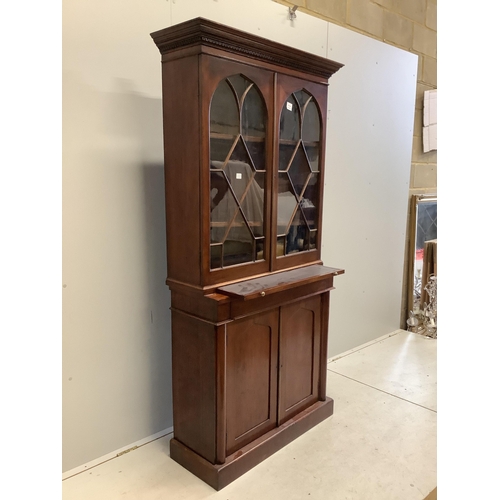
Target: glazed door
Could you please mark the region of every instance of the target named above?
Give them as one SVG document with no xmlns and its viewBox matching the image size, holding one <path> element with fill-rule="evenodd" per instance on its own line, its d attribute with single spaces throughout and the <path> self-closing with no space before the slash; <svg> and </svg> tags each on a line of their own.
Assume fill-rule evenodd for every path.
<svg viewBox="0 0 500 500">
<path fill-rule="evenodd" d="M 258 314 L 230 323 L 227 328 L 226 365 L 226 455 L 230 454 L 277 426 L 277 375 L 278 353 L 278 332 L 279 310 L 275 309 L 267 312 Z"/>
<path fill-rule="evenodd" d="M 203 86 L 203 121 L 208 127 L 204 147 L 203 171 L 206 212 L 208 216 L 204 222 L 206 229 L 204 267 L 209 283 L 221 282 L 269 271 L 269 255 L 270 202 L 272 165 L 273 72 L 233 62 L 207 56 L 202 58 Z"/>
<path fill-rule="evenodd" d="M 281 424 L 318 400 L 319 389 L 321 338 L 321 296 L 318 295 L 280 308 L 280 372 L 279 395 L 279 424 Z"/>
<path fill-rule="evenodd" d="M 279 75 L 275 116 L 277 141 L 275 165 L 276 180 L 275 185 L 276 196 L 273 211 L 273 241 L 274 269 L 282 269 L 319 260 L 323 182 L 327 86 Z"/>
</svg>

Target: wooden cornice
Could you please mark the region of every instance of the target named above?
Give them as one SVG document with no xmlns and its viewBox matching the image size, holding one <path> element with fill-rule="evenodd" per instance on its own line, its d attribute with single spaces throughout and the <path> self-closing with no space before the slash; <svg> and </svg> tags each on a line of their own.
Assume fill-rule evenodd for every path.
<svg viewBox="0 0 500 500">
<path fill-rule="evenodd" d="M 159 49 L 162 55 L 181 49 L 196 46 L 206 46 L 223 50 L 229 52 L 294 70 L 301 71 L 328 79 L 333 74 L 343 67 L 341 63 L 281 44 L 202 18 L 197 18 L 150 34 Z"/>
</svg>

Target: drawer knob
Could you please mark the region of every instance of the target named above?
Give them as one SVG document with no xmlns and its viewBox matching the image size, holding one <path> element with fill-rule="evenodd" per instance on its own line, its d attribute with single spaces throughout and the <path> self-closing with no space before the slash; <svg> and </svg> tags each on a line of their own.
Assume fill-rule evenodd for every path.
<svg viewBox="0 0 500 500">
<path fill-rule="evenodd" d="M 259 293 L 261 294 L 260 295 L 263 297 L 265 296 L 265 292 L 263 291 Z"/>
</svg>

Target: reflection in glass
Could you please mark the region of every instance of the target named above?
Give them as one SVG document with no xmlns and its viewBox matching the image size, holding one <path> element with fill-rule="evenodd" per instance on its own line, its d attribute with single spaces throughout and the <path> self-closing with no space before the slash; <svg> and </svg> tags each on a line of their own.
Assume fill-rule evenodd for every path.
<svg viewBox="0 0 500 500">
<path fill-rule="evenodd" d="M 253 172 L 254 170 L 253 165 L 248 152 L 246 148 L 243 140 L 241 136 L 240 136 L 232 153 L 231 152 L 230 163 L 234 163 L 238 162 L 246 165 L 247 172 Z"/>
<path fill-rule="evenodd" d="M 227 80 L 235 91 L 238 97 L 238 101 L 240 101 L 245 91 L 248 89 L 250 82 L 246 79 L 240 75 L 234 75 L 227 78 Z"/>
<path fill-rule="evenodd" d="M 210 249 L 211 251 L 211 268 L 218 267 L 222 266 L 221 265 L 222 259 L 222 244 L 218 245 L 211 245 Z"/>
<path fill-rule="evenodd" d="M 305 148 L 311 169 L 314 173 L 319 171 L 319 142 L 317 143 L 313 143 L 305 144 Z"/>
<path fill-rule="evenodd" d="M 279 236 L 286 235 L 289 225 L 297 206 L 297 199 L 294 193 L 294 191 L 287 173 L 279 173 L 278 178 L 278 199 L 277 222 L 277 233 Z"/>
<path fill-rule="evenodd" d="M 286 236 L 279 236 L 277 240 L 277 257 L 284 256 L 285 254 L 285 244 Z"/>
<path fill-rule="evenodd" d="M 210 140 L 211 155 L 211 159 L 217 161 L 224 162 L 226 159 L 234 143 L 235 137 L 226 138 L 216 137 L 212 137 Z"/>
<path fill-rule="evenodd" d="M 280 140 L 279 151 L 279 167 L 278 167 L 280 171 L 284 171 L 288 170 L 291 161 L 294 155 L 297 145 L 298 144 L 292 143 L 282 143 Z"/>
<path fill-rule="evenodd" d="M 305 142 L 318 142 L 320 139 L 320 127 L 319 114 L 317 104 L 312 99 L 307 105 L 304 111 L 303 125 L 302 130 L 302 140 Z"/>
<path fill-rule="evenodd" d="M 265 165 L 266 161 L 265 154 L 265 141 L 263 140 L 260 141 L 256 140 L 247 140 L 246 145 L 254 166 L 256 170 L 262 172 L 266 169 Z"/>
<path fill-rule="evenodd" d="M 285 254 L 289 254 L 298 252 L 309 249 L 308 248 L 309 231 L 303 216 L 302 212 L 299 208 L 296 212 L 287 234 L 286 239 L 286 243 Z"/>
<path fill-rule="evenodd" d="M 279 257 L 316 248 L 316 243 L 319 211 L 319 159 L 321 131 L 318 105 L 312 96 L 303 89 L 290 95 L 283 105 L 280 118 L 279 155 L 277 232 L 276 252 Z"/>
<path fill-rule="evenodd" d="M 302 138 L 307 155 L 312 171 L 319 171 L 319 152 L 320 130 L 320 124 L 318 107 L 315 101 L 312 98 L 308 103 L 305 109 L 304 114 L 302 130 Z"/>
<path fill-rule="evenodd" d="M 250 182 L 244 197 L 241 202 L 241 208 L 243 213 L 249 222 L 249 226 L 254 237 L 264 237 L 264 215 L 263 210 L 255 210 L 255 199 L 259 199 L 263 198 L 263 191 L 260 187 L 256 176 L 261 176 L 261 183 L 265 182 L 264 174 L 258 173 L 260 174 L 255 174 L 255 177 Z"/>
<path fill-rule="evenodd" d="M 428 264 L 432 262 L 434 258 L 434 249 L 437 242 L 437 223 L 437 198 L 436 194 L 418 194 L 411 197 L 409 229 L 410 237 L 409 245 L 411 254 L 408 264 L 407 309 L 407 319 L 412 321 L 420 319 L 423 313 L 421 308 L 428 299 L 426 295 L 425 288 L 428 283 L 424 282 L 433 271 L 431 266 L 424 266 L 424 250 L 427 241 L 427 247 L 429 252 L 428 259 Z"/>
<path fill-rule="evenodd" d="M 254 261 L 254 239 L 245 221 L 240 212 L 238 212 L 232 223 L 228 234 L 224 242 L 224 265 L 231 265 Z"/>
<path fill-rule="evenodd" d="M 222 171 L 211 171 L 211 178 L 211 242 L 214 243 L 223 241 L 228 228 L 229 222 L 232 218 L 238 209 L 238 206 L 231 191 L 226 177 Z"/>
<path fill-rule="evenodd" d="M 264 258 L 264 214 L 266 130 L 267 114 L 265 103 L 256 86 L 242 75 L 233 75 L 221 81 L 214 93 L 210 110 L 210 141 L 211 237 L 212 243 L 220 243 L 219 247 L 211 245 L 210 269 L 215 269 L 248 262 L 253 262 Z"/>
<path fill-rule="evenodd" d="M 316 248 L 317 230 L 311 230 L 309 234 L 309 250 L 314 249 Z"/>
<path fill-rule="evenodd" d="M 424 245 L 425 241 L 433 240 L 437 238 L 437 201 L 433 200 L 431 202 L 424 199 L 418 202 L 417 219 L 416 242 L 416 253 L 418 257 L 423 258 Z"/>
<path fill-rule="evenodd" d="M 264 107 L 264 102 L 261 97 L 255 86 L 251 86 L 243 101 L 241 123 L 242 127 L 242 135 L 254 164 L 255 170 L 265 170 L 265 121 L 266 113 Z"/>
<path fill-rule="evenodd" d="M 303 196 L 301 200 L 301 207 L 304 214 L 306 218 L 308 226 L 312 230 L 317 228 L 318 217 L 319 194 L 319 183 L 318 174 L 312 174 L 310 179 L 304 192 Z"/>
<path fill-rule="evenodd" d="M 239 114 L 238 105 L 234 94 L 227 82 L 223 81 L 217 88 L 213 96 L 210 108 L 210 127 L 211 135 L 220 134 L 229 135 L 235 137 L 239 132 Z"/>
<path fill-rule="evenodd" d="M 212 99 L 210 111 L 210 126 L 211 134 L 210 139 L 211 159 L 224 162 L 239 132 L 239 114 L 238 105 L 234 94 L 227 82 L 223 81 L 217 88 Z"/>
<path fill-rule="evenodd" d="M 422 283 L 421 280 L 423 273 L 424 252 L 425 242 L 437 239 L 437 199 L 432 195 L 427 198 L 423 195 L 417 196 L 415 207 L 416 213 L 416 218 L 414 238 L 415 242 L 414 249 L 414 274 L 415 278 L 414 295 L 414 302 L 421 298 L 423 290 L 427 283 Z"/>
<path fill-rule="evenodd" d="M 253 84 L 246 95 L 242 105 L 242 115 L 241 122 L 242 134 L 244 138 L 265 138 L 265 124 L 264 122 L 266 114 L 263 99 Z"/>
<path fill-rule="evenodd" d="M 249 242 L 253 244 L 253 236 L 247 224 L 240 211 L 237 211 L 236 215 L 231 224 L 231 227 L 227 236 L 226 241 L 230 240 L 240 242 Z"/>
<path fill-rule="evenodd" d="M 295 98 L 299 104 L 302 111 L 305 109 L 308 102 L 311 98 L 311 95 L 303 90 L 299 90 L 301 91 L 294 92 L 294 94 L 293 94 Z"/>
<path fill-rule="evenodd" d="M 291 96 L 286 101 L 282 109 L 280 120 L 280 142 L 289 141 L 295 143 L 300 139 L 300 112 L 299 107 L 295 99 Z"/>
</svg>

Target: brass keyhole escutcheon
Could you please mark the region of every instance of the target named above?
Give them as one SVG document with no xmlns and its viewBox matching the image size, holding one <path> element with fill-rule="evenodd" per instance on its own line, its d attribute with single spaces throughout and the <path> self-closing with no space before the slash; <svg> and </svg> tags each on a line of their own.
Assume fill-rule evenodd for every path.
<svg viewBox="0 0 500 500">
<path fill-rule="evenodd" d="M 265 296 L 265 292 L 263 291 L 259 293 L 261 294 L 260 295 L 263 297 Z"/>
</svg>

